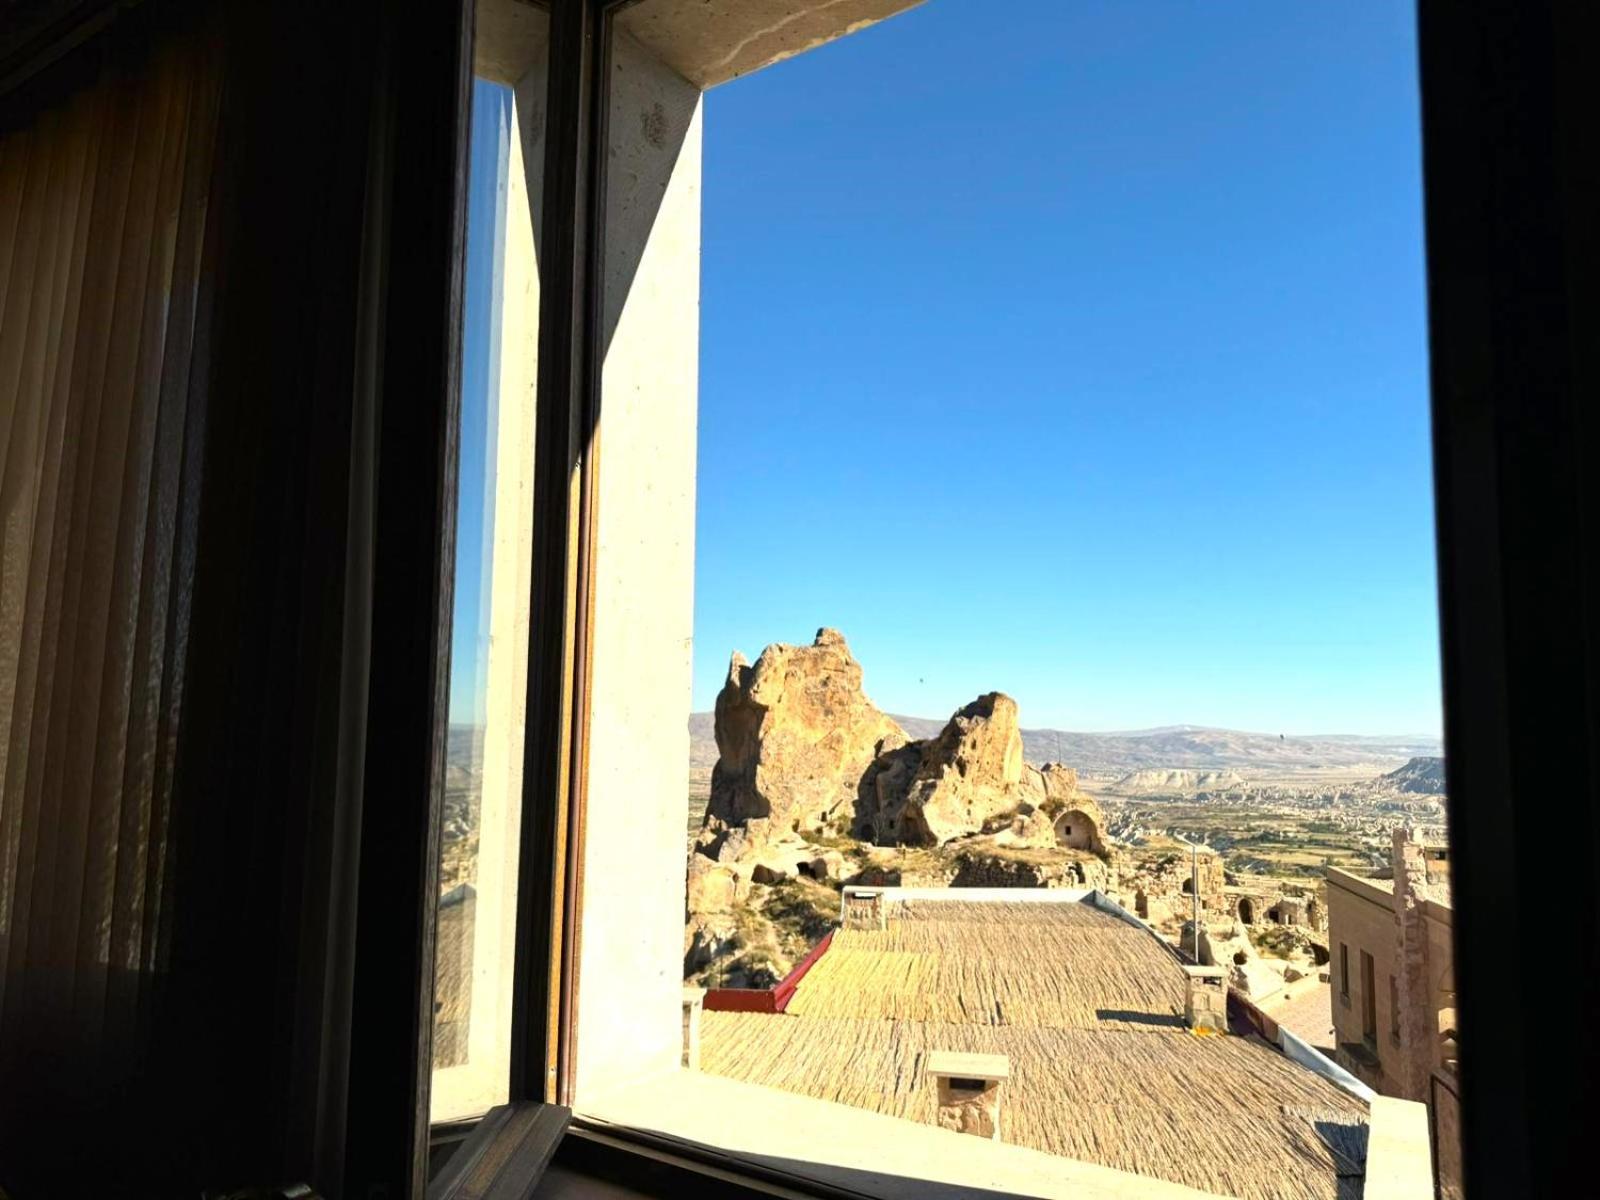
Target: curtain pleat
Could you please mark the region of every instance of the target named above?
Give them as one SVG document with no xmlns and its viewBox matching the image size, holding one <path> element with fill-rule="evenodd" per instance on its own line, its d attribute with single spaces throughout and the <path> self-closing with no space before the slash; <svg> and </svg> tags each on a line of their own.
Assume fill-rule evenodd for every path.
<svg viewBox="0 0 1600 1200">
<path fill-rule="evenodd" d="M 191 399 L 220 92 L 219 69 L 200 38 L 174 38 L 130 66 L 109 63 L 99 83 L 0 139 L 0 1055 L 0 1078 L 23 1063 L 34 1072 L 57 1060 L 69 1092 L 113 1056 L 132 1053 L 163 958 L 162 919 L 194 539 L 193 513 L 203 422 Z"/>
<path fill-rule="evenodd" d="M 423 15 L 334 5 L 148 0 L 106 7 L 106 24 L 22 79 L 0 80 L 0 1188 L 31 1197 L 182 1195 L 310 1180 L 328 1196 L 420 1193 L 425 1127 L 437 809 L 449 599 L 457 270 L 466 7 L 456 0 Z"/>
</svg>

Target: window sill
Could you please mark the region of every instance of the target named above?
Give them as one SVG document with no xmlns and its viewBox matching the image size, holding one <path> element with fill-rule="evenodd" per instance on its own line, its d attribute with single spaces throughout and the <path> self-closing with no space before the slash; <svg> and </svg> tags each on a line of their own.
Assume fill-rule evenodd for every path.
<svg viewBox="0 0 1600 1200">
<path fill-rule="evenodd" d="M 671 1142 L 700 1157 L 715 1156 L 731 1172 L 743 1162 L 811 1184 L 891 1200 L 951 1200 L 978 1191 L 1070 1200 L 1195 1200 L 1207 1194 L 1168 1183 L 847 1106 L 693 1071 L 677 1071 L 643 1080 L 581 1101 L 573 1119 L 585 1126 L 620 1134 L 633 1130 Z"/>
<path fill-rule="evenodd" d="M 561 1106 L 524 1102 L 502 1105 L 490 1110 L 467 1134 L 426 1188 L 426 1200 L 461 1200 L 492 1195 L 531 1195 L 568 1127 L 571 1111 Z"/>
</svg>

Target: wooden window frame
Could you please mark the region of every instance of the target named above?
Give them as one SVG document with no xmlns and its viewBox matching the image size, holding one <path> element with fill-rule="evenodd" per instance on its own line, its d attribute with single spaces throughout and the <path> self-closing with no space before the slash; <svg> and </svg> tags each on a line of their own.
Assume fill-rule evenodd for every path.
<svg viewBox="0 0 1600 1200">
<path fill-rule="evenodd" d="M 1547 1194 L 1587 1167 L 1584 1081 L 1600 1067 L 1600 1038 L 1544 1040 L 1538 1001 L 1487 947 L 1515 946 L 1528 957 L 1595 957 L 1600 948 L 1593 922 L 1559 927 L 1546 912 L 1588 912 L 1600 887 L 1600 564 L 1595 473 L 1584 465 L 1600 458 L 1590 399 L 1600 391 L 1600 340 L 1593 336 L 1595 169 L 1578 113 L 1592 108 L 1599 85 L 1583 59 L 1589 40 L 1580 8 L 1538 0 L 1418 0 L 1436 510 L 1454 907 L 1463 1054 L 1461 1076 L 1465 1174 L 1472 1195 Z M 539 1105 L 547 1128 L 571 1097 L 592 601 L 598 364 L 593 353 L 599 281 L 606 24 L 620 1 L 552 0 L 539 371 L 538 462 L 568 469 L 537 484 L 534 588 L 517 951 L 512 1105 Z M 412 852 L 436 845 L 437 801 L 396 846 L 384 847 L 421 911 L 363 950 L 357 994 L 377 995 L 379 982 L 398 979 L 409 998 L 395 1017 L 364 1007 L 346 1019 L 361 1043 L 352 1053 L 348 1177 L 393 1178 L 385 1164 L 410 1161 L 404 1194 L 420 1195 L 427 1150 L 429 1035 L 413 1001 L 432 993 L 415 964 L 432 949 L 431 866 Z M 28 23 L 0 31 L 0 116 L 17 93 L 128 7 L 95 0 L 40 5 Z M 457 217 L 464 194 L 468 58 L 402 30 L 390 48 L 408 86 L 455 98 L 455 137 L 407 143 L 408 173 L 453 173 Z M 399 327 L 459 347 L 460 273 L 430 269 L 440 292 L 411 307 Z M 1542 827 L 1518 818 L 1531 796 L 1566 805 L 1567 844 L 1582 849 L 1551 874 Z M 460 223 L 425 217 L 403 232 L 426 235 L 426 249 L 461 254 Z M 582 1132 L 583 1145 L 609 1163 L 645 1162 L 644 1150 Z M 425 566 L 454 515 L 449 501 L 411 553 Z M 446 719 L 443 691 L 435 690 L 436 727 Z M 394 119 L 380 99 L 373 120 Z"/>
<path fill-rule="evenodd" d="M 508 1101 L 466 1131 L 450 1129 L 451 1156 L 427 1188 L 430 1200 L 509 1189 L 535 1182 L 568 1129 L 573 1088 L 586 791 L 599 443 L 598 433 L 604 172 L 606 63 L 611 15 L 629 0 L 551 0 L 540 254 L 540 296 L 529 640 Z"/>
</svg>

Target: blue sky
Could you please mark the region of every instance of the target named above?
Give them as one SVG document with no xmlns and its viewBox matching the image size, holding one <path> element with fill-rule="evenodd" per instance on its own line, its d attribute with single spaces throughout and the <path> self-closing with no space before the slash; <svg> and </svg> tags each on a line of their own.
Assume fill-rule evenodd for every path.
<svg viewBox="0 0 1600 1200">
<path fill-rule="evenodd" d="M 710 708 L 733 648 L 752 656 L 770 641 L 806 641 L 820 624 L 841 627 L 865 668 L 868 693 L 888 711 L 940 717 L 987 689 L 1015 695 L 1026 725 L 1095 730 L 1192 723 L 1285 732 L 1438 732 L 1440 713 L 1427 400 L 1418 126 L 1413 18 L 1407 4 L 1012 3 L 934 0 L 909 13 L 706 95 L 694 707 Z"/>
<path fill-rule="evenodd" d="M 493 505 L 489 464 L 494 459 L 499 358 L 499 302 L 495 266 L 503 253 L 506 212 L 505 177 L 511 118 L 510 89 L 477 80 L 473 100 L 463 324 L 461 434 L 459 445 L 456 557 L 449 718 L 456 724 L 484 724 L 488 643 L 488 574 L 492 561 Z"/>
</svg>

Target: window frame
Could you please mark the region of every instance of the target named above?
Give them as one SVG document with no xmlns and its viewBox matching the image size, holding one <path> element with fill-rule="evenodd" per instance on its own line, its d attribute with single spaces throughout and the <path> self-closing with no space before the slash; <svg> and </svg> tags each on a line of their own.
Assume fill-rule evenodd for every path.
<svg viewBox="0 0 1600 1200">
<path fill-rule="evenodd" d="M 1533 895 L 1549 897 L 1537 835 L 1514 820 L 1513 797 L 1578 773 L 1592 802 L 1600 769 L 1590 765 L 1600 734 L 1590 708 L 1539 688 L 1544 672 L 1567 668 L 1547 641 L 1528 641 L 1529 627 L 1571 645 L 1600 645 L 1600 620 L 1583 606 L 1579 579 L 1564 574 L 1560 590 L 1516 568 L 1520 556 L 1544 560 L 1576 548 L 1593 556 L 1581 501 L 1594 493 L 1579 477 L 1570 447 L 1594 445 L 1594 433 L 1578 421 L 1579 382 L 1594 375 L 1596 352 L 1567 317 L 1582 298 L 1567 291 L 1566 239 L 1577 238 L 1591 181 L 1568 171 L 1581 147 L 1551 131 L 1592 85 L 1574 60 L 1583 42 L 1548 5 L 1488 0 L 1420 0 L 1417 4 L 1436 521 L 1457 958 L 1462 964 L 1464 1156 L 1472 1188 L 1487 1195 L 1561 1177 L 1574 1148 L 1581 1072 L 1571 1060 L 1540 1062 L 1523 1038 L 1502 1036 L 1516 1014 L 1533 1015 L 1512 974 L 1460 953 L 1469 946 L 1514 943 Z M 611 18 L 633 0 L 550 0 L 552 60 L 546 140 L 538 415 L 534 612 L 562 618 L 533 622 L 518 910 L 512 1103 L 563 1107 L 571 1099 L 590 689 L 599 364 L 594 350 L 602 280 L 606 58 Z M 639 1181 L 648 1180 L 649 1136 L 579 1123 L 572 1136 L 608 1162 L 634 1155 Z M 1599 855 L 1558 883 L 1574 912 L 1600 886 Z M 1513 749 L 1554 726 L 1563 730 L 1569 755 L 1516 755 Z M 680 1145 L 672 1153 L 759 1181 L 763 1172 L 731 1157 L 686 1153 Z M 1474 1012 L 1494 1013 L 1495 1037 L 1474 1039 Z M 817 1195 L 816 1184 L 785 1175 L 785 1185 Z M 1341 998 L 1349 1005 L 1347 954 L 1343 955 Z M 1600 677 L 1592 649 L 1580 676 Z M 1523 1116 L 1508 1129 L 1506 1103 Z"/>
<path fill-rule="evenodd" d="M 1378 1034 L 1376 960 L 1370 952 L 1364 949 L 1360 953 L 1362 1036 L 1363 1044 L 1370 1049 L 1376 1050 Z"/>
<path fill-rule="evenodd" d="M 450 1122 L 433 1129 L 434 1171 L 426 1190 L 429 1200 L 481 1193 L 483 1189 L 532 1187 L 565 1135 L 571 1118 L 578 944 L 587 771 L 586 734 L 591 671 L 598 415 L 599 238 L 604 159 L 604 63 L 609 15 L 628 0 L 549 0 L 549 36 L 539 270 L 540 283 L 527 688 L 514 944 L 509 1099 L 475 1122 Z M 418 1059 L 419 1074 L 431 1074 L 431 1051 Z M 469 143 L 470 114 L 459 132 L 463 147 Z M 419 1119 L 429 1119 L 426 1087 Z M 456 250 L 464 264 L 464 237 Z"/>
<path fill-rule="evenodd" d="M 1588 227 L 1597 188 L 1581 129 L 1561 117 L 1591 108 L 1598 82 L 1581 58 L 1588 43 L 1579 13 L 1539 0 L 1420 0 L 1417 6 L 1435 486 L 1454 909 L 1463 1055 L 1462 1112 L 1467 1178 L 1475 1195 L 1549 1191 L 1586 1166 L 1585 1081 L 1600 1064 L 1600 1046 L 1588 1038 L 1549 1053 L 1531 1039 L 1544 1017 L 1513 971 L 1469 948 L 1517 945 L 1527 954 L 1597 953 L 1596 928 L 1545 921 L 1546 911 L 1585 912 L 1600 891 L 1600 719 L 1589 695 L 1600 676 L 1600 614 L 1594 605 L 1596 484 L 1582 469 L 1600 447 L 1583 409 L 1600 367 L 1589 315 L 1596 253 Z M 517 925 L 520 1049 L 513 1081 L 514 1103 L 545 1104 L 561 1097 L 570 1060 L 574 957 L 561 939 L 578 928 L 572 873 L 583 833 L 586 598 L 593 516 L 582 509 L 597 463 L 580 436 L 597 397 L 597 370 L 584 356 L 593 327 L 597 170 L 592 148 L 603 135 L 604 109 L 596 90 L 604 21 L 627 0 L 550 0 L 555 65 L 551 73 L 544 228 L 550 250 L 541 309 L 540 411 L 566 400 L 539 428 L 540 460 L 581 467 L 580 488 L 555 491 L 559 512 L 540 511 L 536 552 L 538 597 L 563 620 L 535 624 L 524 791 L 524 839 Z M 417 995 L 430 996 L 436 853 L 435 808 L 395 815 L 410 825 L 384 853 L 406 899 L 407 919 L 360 923 L 364 986 L 387 1002 L 337 1019 L 363 1039 L 351 1062 L 349 1126 L 325 1126 L 351 1157 L 390 1179 L 389 1164 L 410 1161 L 404 1193 L 418 1195 L 426 1163 L 430 1023 L 413 1015 Z M 52 0 L 0 35 L 0 120 L 51 64 L 66 62 L 115 15 L 140 7 L 101 0 Z M 391 120 L 400 79 L 446 92 L 461 79 L 458 45 L 441 54 L 433 31 L 381 21 L 396 69 L 372 97 L 372 125 Z M 409 333 L 459 338 L 459 275 L 407 309 L 409 325 L 362 336 L 381 362 L 388 341 Z M 1516 817 L 1521 797 L 1563 797 L 1574 825 L 1569 844 L 1586 848 L 1551 875 L 1542 833 Z M 377 210 L 367 213 L 368 232 L 385 246 L 451 249 L 453 233 L 428 225 L 391 229 Z M 406 147 L 410 179 L 451 167 L 438 138 Z M 453 128 L 465 145 L 465 104 L 424 120 Z M 448 498 L 436 526 L 418 534 L 446 539 L 455 515 Z M 607 1163 L 647 1157 L 612 1140 L 602 1155 Z M 363 285 L 374 298 L 405 298 L 380 277 Z M 717 1168 L 760 1178 L 754 1166 L 722 1161 Z M 299 1116 L 324 1128 L 313 1104 Z"/>
<path fill-rule="evenodd" d="M 1400 1009 L 1398 983 L 1397 977 L 1393 973 L 1389 973 L 1388 978 L 1389 984 L 1388 993 L 1389 1015 L 1388 1025 L 1390 1038 L 1393 1045 L 1399 1046 L 1401 1042 Z"/>
</svg>

